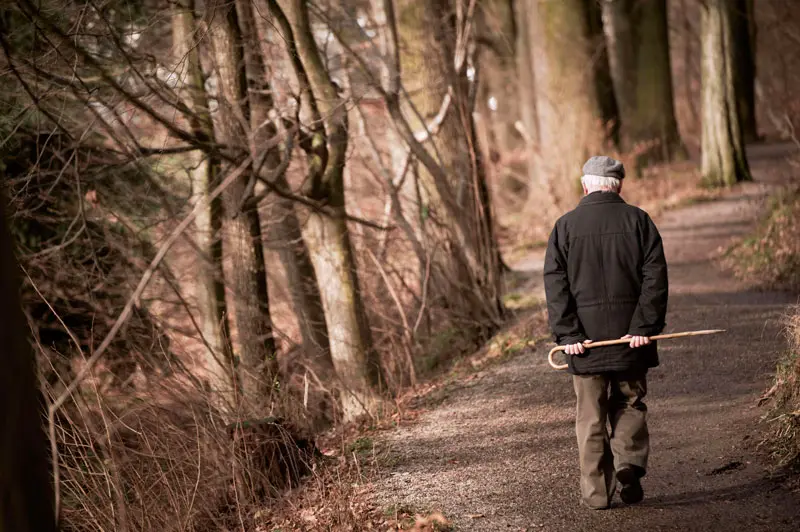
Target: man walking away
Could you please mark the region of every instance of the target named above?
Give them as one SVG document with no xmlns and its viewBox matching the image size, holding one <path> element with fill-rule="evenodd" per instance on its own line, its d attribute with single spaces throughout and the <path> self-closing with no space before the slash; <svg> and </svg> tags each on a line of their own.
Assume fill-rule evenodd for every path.
<svg viewBox="0 0 800 532">
<path fill-rule="evenodd" d="M 644 399 L 647 390 L 646 371 L 659 364 L 656 344 L 648 339 L 664 329 L 668 295 L 667 267 L 660 235 L 648 213 L 626 203 L 619 195 L 625 174 L 622 163 L 606 156 L 594 156 L 584 164 L 582 182 L 585 195 L 577 207 L 557 221 L 550 236 L 545 259 L 544 275 L 549 321 L 558 344 L 566 346 L 567 360 L 577 398 L 576 425 L 581 475 L 580 486 L 582 503 L 592 509 L 609 508 L 618 480 L 621 485 L 620 497 L 624 503 L 633 504 L 642 501 L 643 492 L 640 482 L 646 471 L 649 451 L 649 440 Z M 630 344 L 585 349 L 591 341 L 630 338 Z"/>
</svg>

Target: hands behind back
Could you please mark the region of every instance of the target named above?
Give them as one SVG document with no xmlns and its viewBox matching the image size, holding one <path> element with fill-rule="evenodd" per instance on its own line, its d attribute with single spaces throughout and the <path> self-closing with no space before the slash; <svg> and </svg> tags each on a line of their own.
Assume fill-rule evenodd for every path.
<svg viewBox="0 0 800 532">
<path fill-rule="evenodd" d="M 585 353 L 585 347 L 593 342 L 592 340 L 585 340 L 587 341 L 565 345 L 565 353 L 569 355 L 580 355 Z M 628 334 L 620 338 L 623 339 L 630 340 L 630 348 L 637 348 L 651 344 L 650 338 L 643 336 L 636 336 Z"/>
<path fill-rule="evenodd" d="M 584 346 L 592 343 L 592 340 L 587 340 L 582 343 L 578 342 L 579 343 L 569 344 L 565 346 L 565 353 L 569 355 L 577 355 L 582 354 L 586 351 Z"/>
<path fill-rule="evenodd" d="M 622 339 L 626 339 L 630 340 L 630 348 L 636 348 L 651 344 L 650 338 L 645 336 L 636 336 L 628 334 L 620 338 Z"/>
</svg>

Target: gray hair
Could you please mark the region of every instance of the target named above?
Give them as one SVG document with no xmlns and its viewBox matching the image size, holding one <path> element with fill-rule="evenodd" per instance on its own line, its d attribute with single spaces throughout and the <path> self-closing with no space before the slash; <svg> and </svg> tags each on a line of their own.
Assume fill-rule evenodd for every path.
<svg viewBox="0 0 800 532">
<path fill-rule="evenodd" d="M 613 192 L 618 193 L 621 189 L 621 180 L 613 177 L 610 177 L 589 174 L 582 176 L 581 181 L 588 193 L 599 191 L 604 192 Z"/>
</svg>

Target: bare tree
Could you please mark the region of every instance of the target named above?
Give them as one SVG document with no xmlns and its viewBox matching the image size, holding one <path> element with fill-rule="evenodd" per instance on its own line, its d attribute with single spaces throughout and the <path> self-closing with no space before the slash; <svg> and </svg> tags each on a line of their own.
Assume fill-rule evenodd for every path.
<svg viewBox="0 0 800 532">
<path fill-rule="evenodd" d="M 439 0 L 422 3 L 405 0 L 395 4 L 400 63 L 397 70 L 405 88 L 411 96 L 407 103 L 411 126 L 415 126 L 420 137 L 428 136 L 429 157 L 435 160 L 437 167 L 433 173 L 426 163 L 420 170 L 423 208 L 433 222 L 425 229 L 430 232 L 438 221 L 454 239 L 449 254 L 442 254 L 443 268 L 451 282 L 442 281 L 438 286 L 448 287 L 439 295 L 454 309 L 463 308 L 470 309 L 469 315 L 477 323 L 498 322 L 502 312 L 499 296 L 500 259 L 493 231 L 493 222 L 484 166 L 478 146 L 474 118 L 474 87 L 470 79 L 479 73 L 469 54 L 467 44 L 474 21 L 469 13 L 459 13 L 451 0 Z M 428 135 L 426 120 L 437 118 L 437 134 Z M 452 281 L 458 282 L 469 291 L 453 290 Z"/>
<path fill-rule="evenodd" d="M 311 210 L 302 229 L 319 283 L 330 341 L 331 354 L 336 372 L 343 388 L 341 403 L 345 419 L 351 419 L 362 414 L 374 412 L 379 403 L 378 391 L 382 386 L 381 370 L 364 309 L 346 218 L 343 174 L 348 146 L 348 122 L 345 104 L 331 79 L 313 37 L 307 3 L 301 0 L 269 0 L 270 8 L 282 31 L 305 102 L 306 111 L 311 115 L 310 142 L 304 146 L 308 155 L 308 176 L 304 194 L 311 201 L 325 204 L 327 211 Z"/>
<path fill-rule="evenodd" d="M 476 42 L 478 49 L 476 56 L 479 78 L 479 83 L 476 106 L 480 113 L 486 129 L 492 139 L 492 152 L 489 156 L 495 158 L 521 145 L 520 134 L 516 131 L 515 123 L 519 116 L 518 79 L 516 62 L 517 42 L 517 21 L 514 15 L 514 2 L 510 0 L 486 0 L 478 3 L 476 17 Z"/>
<path fill-rule="evenodd" d="M 557 2 L 546 0 L 532 0 L 527 27 L 534 52 L 535 101 L 538 119 L 538 149 L 532 163 L 534 176 L 529 188 L 529 211 L 543 213 L 546 218 L 554 218 L 577 199 L 580 189 L 578 178 L 581 166 L 587 157 L 601 151 L 607 142 L 606 125 L 603 121 L 603 108 L 597 91 L 596 70 L 590 66 L 599 59 L 594 53 L 590 21 L 591 13 L 587 0 L 565 0 Z"/>
<path fill-rule="evenodd" d="M 518 106 L 521 116 L 515 125 L 521 132 L 525 141 L 526 153 L 529 159 L 529 172 L 531 184 L 536 178 L 532 157 L 535 149 L 538 144 L 539 134 L 538 115 L 536 107 L 536 88 L 533 56 L 532 37 L 528 25 L 532 22 L 531 18 L 536 16 L 534 6 L 529 2 L 514 2 L 514 14 L 516 30 L 516 58 L 517 80 Z"/>
<path fill-rule="evenodd" d="M 269 301 L 260 218 L 256 206 L 247 203 L 252 187 L 253 174 L 243 176 L 225 190 L 222 196 L 224 212 L 223 225 L 223 248 L 226 259 L 230 260 L 230 267 L 226 273 L 227 284 L 232 292 L 237 339 L 234 343 L 236 354 L 239 358 L 243 393 L 246 402 L 262 406 L 271 396 L 277 375 L 276 347 L 269 310 Z M 250 109 L 248 98 L 242 35 L 235 6 L 220 0 L 210 4 L 209 18 L 220 97 L 218 138 L 225 144 L 241 150 L 251 145 L 250 126 Z M 257 160 L 251 172 L 257 172 Z"/>
<path fill-rule="evenodd" d="M 207 350 L 207 367 L 209 371 L 212 391 L 223 394 L 224 402 L 231 408 L 236 402 L 231 393 L 234 389 L 232 350 L 226 305 L 222 263 L 222 207 L 220 199 L 216 199 L 195 218 L 194 242 L 197 246 L 199 269 L 196 279 L 196 295 L 202 320 L 202 330 Z M 176 70 L 180 75 L 183 84 L 187 110 L 187 118 L 196 136 L 212 143 L 215 137 L 197 41 L 195 37 L 197 30 L 194 0 L 178 0 L 173 7 L 172 25 L 174 53 L 179 66 Z M 220 162 L 218 155 L 209 149 L 192 152 L 190 170 L 191 186 L 196 202 L 203 202 L 211 191 L 219 184 Z"/>
<path fill-rule="evenodd" d="M 274 194 L 268 189 L 271 216 L 267 218 L 268 230 L 272 236 L 287 276 L 288 287 L 306 353 L 314 363 L 315 369 L 326 373 L 332 369 L 327 328 L 316 276 L 307 247 L 303 239 L 293 200 L 285 196 Z M 259 34 L 252 3 L 246 0 L 237 0 L 236 5 L 237 14 L 242 33 L 249 102 L 252 155 L 255 160 L 264 160 L 262 179 L 272 179 L 278 189 L 289 190 L 284 171 L 275 171 L 283 165 L 280 147 L 275 140 L 282 137 L 282 119 L 277 112 L 271 86 L 269 82 L 262 49 L 259 45 Z M 256 196 L 249 200 L 254 203 L 260 198 Z"/>
<path fill-rule="evenodd" d="M 603 12 L 602 3 L 596 0 L 585 0 L 589 33 L 589 43 L 592 54 L 592 65 L 594 77 L 594 83 L 599 103 L 602 121 L 605 125 L 609 141 L 615 145 L 619 145 L 620 115 L 610 65 L 609 52 L 604 31 Z"/>
<path fill-rule="evenodd" d="M 735 81 L 737 85 L 737 104 L 741 120 L 741 125 L 745 142 L 753 142 L 759 139 L 756 121 L 755 95 L 756 63 L 756 25 L 754 7 L 754 0 L 734 0 L 735 10 L 732 21 L 733 31 L 734 61 L 737 66 L 737 75 Z"/>
<path fill-rule="evenodd" d="M 740 64 L 736 64 L 734 22 L 736 15 L 736 4 L 727 0 L 709 0 L 702 7 L 702 178 L 705 183 L 712 186 L 730 186 L 737 182 L 751 179 L 749 168 L 744 149 L 744 138 L 738 105 L 738 86 L 736 81 Z"/>
<path fill-rule="evenodd" d="M 639 153 L 638 163 L 667 161 L 686 155 L 679 136 L 675 117 L 667 22 L 667 9 L 666 0 L 655 0 L 644 2 L 633 0 L 612 0 L 603 3 L 605 13 L 614 89 L 620 113 L 623 149 Z"/>
</svg>

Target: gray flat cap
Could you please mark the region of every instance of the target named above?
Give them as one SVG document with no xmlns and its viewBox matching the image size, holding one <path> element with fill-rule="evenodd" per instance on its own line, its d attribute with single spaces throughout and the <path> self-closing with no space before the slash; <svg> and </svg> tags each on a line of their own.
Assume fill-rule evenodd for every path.
<svg viewBox="0 0 800 532">
<path fill-rule="evenodd" d="M 625 177 L 625 172 L 623 164 L 619 161 L 607 156 L 593 156 L 583 165 L 583 175 L 592 175 L 622 179 Z"/>
</svg>

